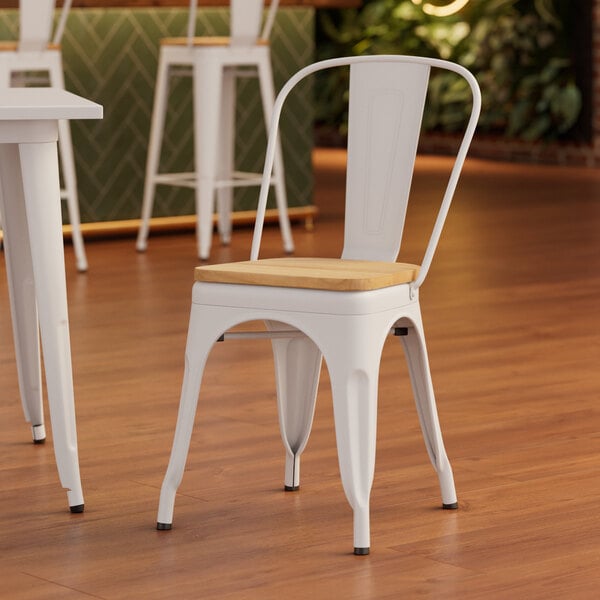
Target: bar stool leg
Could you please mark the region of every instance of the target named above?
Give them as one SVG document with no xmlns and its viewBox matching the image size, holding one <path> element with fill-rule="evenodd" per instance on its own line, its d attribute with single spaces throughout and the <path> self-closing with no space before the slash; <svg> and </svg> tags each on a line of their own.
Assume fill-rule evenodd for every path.
<svg viewBox="0 0 600 600">
<path fill-rule="evenodd" d="M 294 252 L 294 247 L 288 213 L 288 208 L 285 181 L 283 158 L 281 144 L 277 138 L 273 174 L 277 208 L 284 249 L 288 253 Z M 273 84 L 273 78 L 269 56 L 265 55 L 264 59 L 260 60 L 258 64 L 259 83 L 267 133 L 269 131 L 275 95 Z"/>
<path fill-rule="evenodd" d="M 60 161 L 64 183 L 64 197 L 67 203 L 68 212 L 72 233 L 72 239 L 78 272 L 85 272 L 89 269 L 80 225 L 80 216 L 74 155 L 69 121 L 61 120 L 58 125 L 59 133 L 59 149 Z M 53 64 L 49 69 L 50 83 L 52 87 L 64 88 L 64 80 L 62 64 L 57 59 L 57 64 Z"/>
<path fill-rule="evenodd" d="M 26 420 L 31 424 L 34 443 L 43 443 L 46 437 L 43 412 L 41 370 L 38 321 L 32 263 L 21 179 L 18 151 L 16 146 L 0 145 L 0 179 L 3 189 L 0 195 L 0 209 L 4 222 L 3 237 L 17 368 L 21 399 Z M 4 203 L 4 197 L 12 200 Z"/>
<path fill-rule="evenodd" d="M 223 82 L 221 106 L 221 123 L 218 143 L 219 151 L 219 159 L 217 179 L 221 182 L 227 180 L 231 182 L 235 168 L 235 116 L 236 94 L 236 79 L 234 70 L 230 68 L 225 68 L 223 74 Z M 229 245 L 231 238 L 231 213 L 233 209 L 233 186 L 223 184 L 218 187 L 217 192 L 218 227 L 221 241 L 224 245 Z"/>
<path fill-rule="evenodd" d="M 162 140 L 164 127 L 169 85 L 169 62 L 164 58 L 162 48 L 159 55 L 156 85 L 154 97 L 145 177 L 141 221 L 136 244 L 137 250 L 141 252 L 146 250 L 149 231 L 149 224 L 153 208 L 156 184 L 155 178 L 158 173 Z"/>
<path fill-rule="evenodd" d="M 88 265 L 81 229 L 76 177 L 70 125 L 68 121 L 62 120 L 58 122 L 59 134 L 59 151 L 61 164 L 65 187 L 64 193 L 68 209 L 69 221 L 71 226 L 73 247 L 76 259 L 76 264 L 78 272 L 86 272 L 88 269 Z"/>
<path fill-rule="evenodd" d="M 194 97 L 194 147 L 195 165 L 197 180 L 196 192 L 197 234 L 198 255 L 201 260 L 205 260 L 209 257 L 212 237 L 215 187 L 217 168 L 217 157 L 214 149 L 218 147 L 218 143 L 222 89 L 223 71 L 221 66 L 217 61 L 204 60 L 195 62 L 194 69 L 193 87 Z M 211 82 L 210 86 L 205 82 Z"/>
<path fill-rule="evenodd" d="M 64 252 L 61 228 L 60 191 L 56 142 L 19 144 L 19 153 L 36 293 L 46 377 L 48 400 L 53 434 L 54 448 L 61 485 L 66 489 L 71 512 L 82 512 L 84 504 L 79 471 L 76 432 L 74 400 L 64 262 Z"/>
</svg>

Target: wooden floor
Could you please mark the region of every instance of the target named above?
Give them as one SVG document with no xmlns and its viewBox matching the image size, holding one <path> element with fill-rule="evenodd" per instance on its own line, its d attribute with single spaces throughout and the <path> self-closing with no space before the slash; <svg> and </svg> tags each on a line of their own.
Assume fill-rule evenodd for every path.
<svg viewBox="0 0 600 600">
<path fill-rule="evenodd" d="M 422 291 L 422 305 L 442 427 L 455 474 L 460 510 L 443 512 L 436 479 L 421 438 L 399 343 L 390 340 L 385 347 L 381 373 L 377 466 L 371 504 L 372 550 L 370 557 L 352 556 L 352 518 L 339 481 L 328 376 L 323 373 L 313 433 L 304 457 L 300 493 L 283 493 L 283 451 L 278 431 L 273 372 L 268 341 L 219 343 L 209 359 L 188 466 L 176 504 L 173 531 L 155 531 L 159 487 L 167 464 L 176 416 L 194 264 L 194 235 L 152 236 L 147 254 L 136 254 L 132 238 L 88 242 L 89 274 L 77 275 L 71 246 L 66 251 L 80 460 L 86 507 L 84 515 L 71 515 L 58 482 L 51 443 L 32 446 L 19 403 L 5 277 L 1 275 L 0 424 L 0 597 L 10 599 L 345 599 L 596 599 L 600 585 L 600 171 L 507 165 L 471 160 L 467 164 L 434 265 Z M 343 181 L 339 151 L 316 152 L 319 217 L 313 232 L 294 227 L 297 254 L 339 256 Z M 401 261 L 419 262 L 420 236 L 431 223 L 436 195 L 448 166 L 446 159 L 426 158 L 419 161 Z M 214 262 L 248 258 L 250 230 L 235 230 L 231 249 L 214 247 Z M 276 256 L 282 252 L 277 228 L 268 229 L 263 256 Z"/>
</svg>

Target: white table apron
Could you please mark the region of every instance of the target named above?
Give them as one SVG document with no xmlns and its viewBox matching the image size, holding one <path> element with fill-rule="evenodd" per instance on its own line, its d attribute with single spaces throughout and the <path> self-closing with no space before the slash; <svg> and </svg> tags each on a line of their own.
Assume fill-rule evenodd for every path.
<svg viewBox="0 0 600 600">
<path fill-rule="evenodd" d="M 69 505 L 72 512 L 82 512 L 84 503 L 79 471 L 66 287 L 57 147 L 59 119 L 102 117 L 102 107 L 62 90 L 34 88 L 2 90 L 0 97 L 0 202 L 16 358 L 22 403 L 26 417 L 32 424 L 35 440 L 44 440 L 39 340 L 40 336 L 44 360 L 48 401 L 56 460 L 61 484 L 67 491 Z"/>
</svg>

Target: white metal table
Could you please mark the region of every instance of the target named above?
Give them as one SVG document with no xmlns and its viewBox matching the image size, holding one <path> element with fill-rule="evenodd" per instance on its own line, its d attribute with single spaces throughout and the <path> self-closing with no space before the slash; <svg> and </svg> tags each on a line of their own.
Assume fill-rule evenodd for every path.
<svg viewBox="0 0 600 600">
<path fill-rule="evenodd" d="M 0 91 L 0 204 L 16 357 L 21 397 L 26 419 L 32 424 L 34 442 L 44 441 L 45 437 L 42 404 L 40 337 L 44 360 L 48 401 L 56 460 L 61 484 L 67 491 L 69 505 L 72 512 L 82 512 L 84 504 L 79 471 L 67 303 L 57 146 L 59 119 L 102 119 L 103 107 L 60 89 L 50 88 L 13 88 Z"/>
</svg>

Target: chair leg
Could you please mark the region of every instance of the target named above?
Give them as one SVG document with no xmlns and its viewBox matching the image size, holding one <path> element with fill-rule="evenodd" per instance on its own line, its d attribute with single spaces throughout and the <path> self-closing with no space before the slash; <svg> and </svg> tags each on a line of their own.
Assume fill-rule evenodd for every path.
<svg viewBox="0 0 600 600">
<path fill-rule="evenodd" d="M 174 505 L 176 492 L 182 480 L 192 434 L 203 372 L 210 351 L 215 341 L 221 332 L 215 328 L 215 320 L 203 313 L 201 309 L 192 305 L 185 356 L 185 367 L 176 428 L 168 467 L 161 488 L 157 521 L 157 529 L 162 530 L 171 529 L 173 518 Z M 209 334 L 214 331 L 214 338 Z"/>
<path fill-rule="evenodd" d="M 309 337 L 278 339 L 272 340 L 277 388 L 280 430 L 286 453 L 284 488 L 287 492 L 299 490 L 300 480 L 300 457 L 306 445 L 312 426 L 322 358 L 321 352 Z M 268 329 L 294 329 L 278 322 L 265 321 Z"/>
<path fill-rule="evenodd" d="M 153 208 L 156 185 L 155 178 L 158 173 L 167 104 L 169 83 L 169 64 L 160 53 L 159 58 L 152 113 L 144 186 L 144 190 L 141 217 L 141 221 L 136 243 L 137 250 L 141 252 L 146 251 L 149 232 L 149 225 Z"/>
<path fill-rule="evenodd" d="M 414 327 L 409 327 L 407 335 L 401 337 L 406 357 L 417 410 L 425 442 L 430 459 L 438 475 L 444 509 L 454 509 L 458 506 L 452 470 L 444 446 L 437 411 L 429 365 L 423 328 L 420 316 L 417 318 L 413 318 Z"/>
<path fill-rule="evenodd" d="M 31 423 L 34 444 L 44 442 L 46 437 L 43 410 L 38 316 L 33 277 L 33 269 L 24 201 L 3 202 L 3 195 L 0 189 L 0 212 L 4 220 L 4 246 L 18 377 L 21 398 L 26 421 Z M 11 177 L 5 173 L 0 179 L 3 183 L 4 193 L 7 198 L 22 198 L 23 193 L 19 176 Z M 0 149 L 0 165 L 14 173 L 19 167 L 16 156 Z"/>
<path fill-rule="evenodd" d="M 285 180 L 283 157 L 281 145 L 279 137 L 276 142 L 276 146 L 273 177 L 274 177 L 275 194 L 281 233 L 283 241 L 284 249 L 287 253 L 293 253 L 294 247 L 288 213 L 288 207 Z M 267 56 L 265 60 L 261 60 L 258 64 L 258 68 L 259 82 L 267 135 L 269 131 L 275 95 L 274 92 L 272 71 L 269 57 Z"/>
<path fill-rule="evenodd" d="M 209 259 L 212 237 L 215 187 L 217 168 L 217 157 L 214 151 L 218 146 L 218 128 L 220 121 L 221 97 L 223 72 L 220 64 L 207 60 L 194 64 L 193 102 L 194 106 L 194 143 L 195 165 L 197 180 L 196 190 L 197 236 L 198 255 L 201 260 Z M 206 85 L 207 81 L 211 81 L 211 85 Z"/>
<path fill-rule="evenodd" d="M 377 402 L 379 363 L 383 340 L 375 338 L 373 323 L 366 320 L 362 325 L 346 325 L 343 321 L 336 335 L 328 334 L 337 343 L 324 352 L 331 380 L 336 436 L 340 471 L 345 494 L 354 512 L 354 553 L 358 555 L 368 554 L 370 549 L 369 499 L 374 475 L 376 442 Z"/>
<path fill-rule="evenodd" d="M 219 152 L 218 179 L 222 181 L 233 179 L 234 165 L 235 131 L 235 122 L 236 80 L 234 71 L 230 69 L 224 69 L 223 78 L 223 86 L 221 106 L 221 118 L 220 133 L 218 142 Z M 218 228 L 222 244 L 229 245 L 231 238 L 231 213 L 233 209 L 233 188 L 230 184 L 217 188 Z"/>
</svg>

